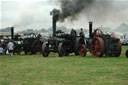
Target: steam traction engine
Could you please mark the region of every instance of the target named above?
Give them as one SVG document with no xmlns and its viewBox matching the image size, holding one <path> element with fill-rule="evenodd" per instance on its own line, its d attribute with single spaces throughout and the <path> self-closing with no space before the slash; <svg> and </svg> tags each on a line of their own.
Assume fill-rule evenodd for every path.
<svg viewBox="0 0 128 85">
<path fill-rule="evenodd" d="M 80 42 L 79 44 L 80 38 L 80 36 L 77 36 L 76 31 L 72 29 L 71 33 L 69 34 L 64 35 L 66 36 L 61 37 L 65 39 L 63 41 L 59 43 L 58 49 L 58 53 L 60 57 L 63 56 L 68 56 L 70 52 L 71 53 L 75 53 L 75 55 L 79 55 L 79 49 L 78 51 L 80 44 L 79 46 Z"/>
<path fill-rule="evenodd" d="M 13 53 L 16 54 L 20 54 L 22 50 L 23 50 L 25 54 L 33 54 L 37 52 L 41 52 L 41 47 L 43 43 L 43 39 L 42 41 L 40 33 L 38 36 L 34 33 L 25 34 L 25 35 L 21 37 L 21 35 L 18 35 L 18 34 L 14 36 L 14 27 L 11 27 L 11 39 L 13 40 L 14 44 L 14 48 Z"/>
<path fill-rule="evenodd" d="M 23 49 L 25 54 L 36 54 L 38 52 L 42 52 L 41 47 L 43 43 L 43 39 L 42 41 L 40 33 L 39 35 L 37 35 L 34 33 L 30 33 L 23 36 L 25 37 L 23 40 L 23 45 L 22 43 Z"/>
<path fill-rule="evenodd" d="M 108 56 L 112 56 L 119 57 L 121 53 L 122 49 L 122 47 L 120 39 L 112 37 L 108 34 L 103 34 L 101 30 L 97 29 L 96 29 L 93 34 L 91 31 L 92 31 L 92 23 L 90 23 L 91 28 L 89 29 L 91 29 L 90 31 L 90 37 L 91 38 L 87 39 L 88 44 L 87 42 L 86 46 L 88 46 L 90 51 L 92 55 L 92 56 L 97 57 L 102 57 L 104 54 Z M 86 51 L 82 51 L 86 49 L 84 47 L 83 49 L 80 49 L 80 53 L 82 54 Z M 90 42 L 91 40 L 91 44 Z M 82 48 L 82 46 L 80 47 Z"/>
<path fill-rule="evenodd" d="M 14 50 L 14 54 L 17 54 L 15 53 L 20 54 L 22 50 L 23 50 L 26 55 L 29 54 L 34 54 L 38 52 L 41 52 L 41 47 L 43 43 L 43 41 L 40 37 L 42 36 L 38 36 L 34 33 L 28 33 L 30 34 L 25 34 L 22 38 L 21 35 L 15 35 L 15 38 L 14 36 L 13 41 L 15 45 Z"/>
<path fill-rule="evenodd" d="M 59 18 L 59 12 L 58 10 L 54 10 L 52 11 L 53 19 L 53 23 L 52 21 L 53 27 L 53 37 L 48 37 L 50 38 L 46 41 L 48 42 L 45 42 L 42 46 L 42 54 L 44 57 L 48 57 L 49 53 L 52 52 L 56 52 L 54 53 L 58 52 L 59 53 L 59 57 L 66 56 L 70 53 L 73 52 L 75 52 L 76 55 L 80 54 L 78 52 L 78 48 L 77 50 L 78 44 L 76 47 L 76 41 L 78 40 L 76 36 L 76 32 L 75 30 L 71 30 L 73 31 L 69 34 L 66 34 L 60 30 L 56 31 L 56 24 Z"/>
<path fill-rule="evenodd" d="M 53 20 L 52 18 L 53 22 L 52 20 L 53 30 L 53 37 L 49 37 L 49 39 L 43 43 L 42 48 L 42 56 L 44 57 L 48 57 L 49 53 L 52 52 L 58 52 L 58 45 L 61 40 L 61 39 L 56 36 L 56 22 L 58 21 L 59 15 L 59 11 L 55 10 L 56 11 L 52 11 L 51 13 L 53 16 Z M 59 32 L 61 33 L 57 33 L 61 35 L 63 33 Z"/>
</svg>

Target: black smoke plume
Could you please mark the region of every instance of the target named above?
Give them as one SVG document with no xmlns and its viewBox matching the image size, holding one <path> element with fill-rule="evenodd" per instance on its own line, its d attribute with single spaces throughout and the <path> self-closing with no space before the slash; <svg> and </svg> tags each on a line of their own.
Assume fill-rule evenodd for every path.
<svg viewBox="0 0 128 85">
<path fill-rule="evenodd" d="M 52 14 L 55 18 L 56 16 L 56 20 L 63 21 L 67 18 L 70 18 L 72 20 L 77 19 L 77 17 L 83 10 L 87 10 L 94 2 L 94 0 L 57 0 L 61 3 L 60 4 L 61 9 L 59 10 L 55 9 L 51 12 L 51 16 Z"/>
</svg>

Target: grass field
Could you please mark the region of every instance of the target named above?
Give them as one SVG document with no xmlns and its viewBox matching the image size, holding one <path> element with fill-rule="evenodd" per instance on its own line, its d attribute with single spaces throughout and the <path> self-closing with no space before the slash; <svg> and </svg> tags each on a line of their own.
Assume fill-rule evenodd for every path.
<svg viewBox="0 0 128 85">
<path fill-rule="evenodd" d="M 87 57 L 74 56 L 62 57 L 63 58 L 58 57 L 57 58 L 58 54 L 50 54 L 50 57 L 46 58 L 43 58 L 42 55 L 38 54 L 39 55 L 24 55 L 9 57 L 11 56 L 4 56 L 0 57 L 0 85 L 128 85 L 128 58 L 125 57 L 125 54 L 124 54 L 127 48 L 128 47 L 123 47 L 123 51 L 120 58 L 113 57 L 109 58 L 111 57 L 96 58 L 92 57 L 88 52 Z"/>
</svg>

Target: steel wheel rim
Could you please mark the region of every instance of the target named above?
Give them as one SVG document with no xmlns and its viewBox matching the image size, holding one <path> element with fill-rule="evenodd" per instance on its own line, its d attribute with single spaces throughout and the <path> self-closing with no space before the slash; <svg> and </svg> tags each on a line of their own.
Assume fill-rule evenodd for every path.
<svg viewBox="0 0 128 85">
<path fill-rule="evenodd" d="M 117 52 L 116 57 L 119 57 L 121 53 L 122 49 L 122 45 L 120 39 L 118 42 L 118 48 L 117 46 L 118 54 Z"/>
<path fill-rule="evenodd" d="M 91 52 L 92 56 L 97 57 L 102 57 L 104 53 L 104 43 L 102 39 L 103 38 L 101 38 L 95 37 L 97 38 L 93 38 L 91 45 Z"/>
<path fill-rule="evenodd" d="M 81 45 L 80 50 L 80 56 L 85 56 L 86 54 L 86 49 L 84 45 Z"/>
<path fill-rule="evenodd" d="M 64 44 L 63 44 L 61 49 L 63 57 L 64 55 L 65 57 L 66 53 L 64 48 Z"/>
<path fill-rule="evenodd" d="M 37 41 L 36 46 L 35 44 L 35 48 L 36 52 L 41 52 L 42 41 L 41 43 L 41 41 Z"/>
</svg>

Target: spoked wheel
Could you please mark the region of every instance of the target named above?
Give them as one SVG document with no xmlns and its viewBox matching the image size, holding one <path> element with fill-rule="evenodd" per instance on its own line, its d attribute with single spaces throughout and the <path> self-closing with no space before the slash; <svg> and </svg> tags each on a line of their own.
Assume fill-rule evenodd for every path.
<svg viewBox="0 0 128 85">
<path fill-rule="evenodd" d="M 80 48 L 80 56 L 86 56 L 86 49 L 85 45 L 81 45 Z"/>
<path fill-rule="evenodd" d="M 38 52 L 42 53 L 42 47 L 41 49 L 43 42 L 39 40 L 37 40 L 33 42 L 32 47 L 33 48 L 35 53 Z"/>
<path fill-rule="evenodd" d="M 94 37 L 91 43 L 91 48 L 90 49 L 92 56 L 97 57 L 102 57 L 104 53 L 104 43 L 103 39 L 99 37 L 95 37 L 95 39 Z"/>
<path fill-rule="evenodd" d="M 113 55 L 115 55 L 115 57 L 119 57 L 121 53 L 122 49 L 122 45 L 120 40 L 119 39 L 117 49 L 117 53 Z"/>
<path fill-rule="evenodd" d="M 14 47 L 13 54 L 15 55 L 16 52 L 18 56 L 19 54 L 20 56 L 22 49 L 20 48 L 22 47 L 18 45 Z"/>
<path fill-rule="evenodd" d="M 42 56 L 44 57 L 48 57 L 49 53 L 48 48 L 45 42 L 42 46 Z"/>
<path fill-rule="evenodd" d="M 32 50 L 33 50 L 31 46 L 31 45 L 28 44 L 24 46 L 24 52 L 26 55 L 30 54 L 28 55 L 34 54 Z"/>
<path fill-rule="evenodd" d="M 79 55 L 80 53 L 79 54 L 79 49 L 81 45 L 80 40 L 82 38 L 76 38 L 75 43 L 75 53 L 74 51 L 75 55 Z"/>
<path fill-rule="evenodd" d="M 127 59 L 128 57 L 128 51 L 127 49 L 126 54 L 125 52 Z"/>
<path fill-rule="evenodd" d="M 69 53 L 66 52 L 65 47 L 63 43 L 60 43 L 58 47 L 58 51 L 59 57 L 66 56 L 68 56 Z"/>
</svg>

